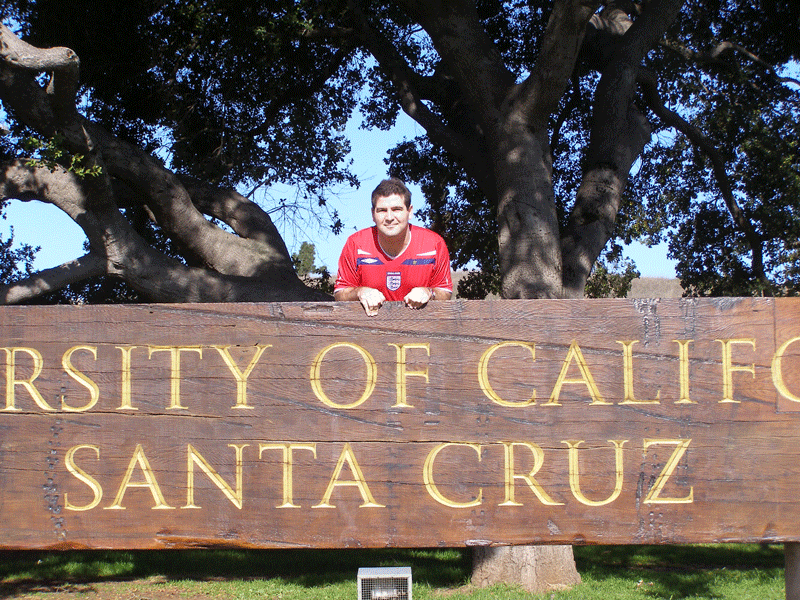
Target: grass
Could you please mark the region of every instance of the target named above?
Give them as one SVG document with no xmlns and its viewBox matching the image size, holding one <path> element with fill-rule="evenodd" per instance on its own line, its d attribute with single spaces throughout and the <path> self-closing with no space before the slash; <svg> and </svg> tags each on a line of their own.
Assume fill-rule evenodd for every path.
<svg viewBox="0 0 800 600">
<path fill-rule="evenodd" d="M 784 584 L 783 549 L 781 545 L 752 545 L 641 546 L 587 547 L 575 549 L 577 567 L 583 578 L 582 591 L 576 594 L 577 590 L 555 598 L 588 600 L 599 599 L 629 600 L 636 599 L 684 599 L 781 600 L 785 597 Z"/>
<path fill-rule="evenodd" d="M 517 588 L 502 586 L 481 590 L 468 586 L 471 567 L 468 550 L 206 550 L 140 551 L 0 552 L 0 598 L 156 600 L 185 598 L 231 600 L 261 599 L 274 600 L 354 600 L 356 596 L 356 574 L 359 566 L 412 566 L 414 599 L 481 600 L 530 600 L 532 596 Z M 571 590 L 544 594 L 548 600 L 695 600 L 699 599 L 774 600 L 784 599 L 783 558 L 782 545 L 739 545 L 645 546 L 597 546 L 575 547 L 576 562 L 584 582 Z"/>
</svg>

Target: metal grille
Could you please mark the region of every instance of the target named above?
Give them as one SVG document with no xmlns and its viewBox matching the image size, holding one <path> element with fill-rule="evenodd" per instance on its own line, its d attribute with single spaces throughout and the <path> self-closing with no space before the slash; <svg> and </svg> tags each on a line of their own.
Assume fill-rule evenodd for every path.
<svg viewBox="0 0 800 600">
<path fill-rule="evenodd" d="M 411 586 L 412 587 L 411 567 L 388 567 L 386 568 L 358 568 L 358 600 L 412 600 Z"/>
</svg>

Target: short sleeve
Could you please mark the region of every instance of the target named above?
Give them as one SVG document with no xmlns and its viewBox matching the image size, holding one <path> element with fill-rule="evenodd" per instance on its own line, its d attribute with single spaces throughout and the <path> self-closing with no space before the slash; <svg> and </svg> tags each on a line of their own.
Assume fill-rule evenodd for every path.
<svg viewBox="0 0 800 600">
<path fill-rule="evenodd" d="M 355 245 L 352 236 L 347 239 L 340 256 L 337 269 L 337 274 L 334 291 L 345 288 L 356 287 L 360 286 L 360 279 L 358 275 L 356 260 Z"/>
<path fill-rule="evenodd" d="M 436 257 L 436 267 L 431 279 L 431 287 L 447 289 L 452 292 L 453 287 L 451 273 L 449 252 L 443 239 L 439 238 L 436 248 L 437 252 Z"/>
</svg>

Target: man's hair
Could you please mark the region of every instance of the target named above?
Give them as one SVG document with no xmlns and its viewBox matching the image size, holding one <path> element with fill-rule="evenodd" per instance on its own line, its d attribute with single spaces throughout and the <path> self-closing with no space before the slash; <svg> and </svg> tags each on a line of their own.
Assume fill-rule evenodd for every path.
<svg viewBox="0 0 800 600">
<path fill-rule="evenodd" d="M 388 197 L 396 194 L 403 198 L 406 208 L 411 207 L 411 192 L 402 181 L 396 178 L 392 178 L 381 181 L 372 193 L 371 197 L 372 207 L 374 209 L 378 198 Z"/>
</svg>

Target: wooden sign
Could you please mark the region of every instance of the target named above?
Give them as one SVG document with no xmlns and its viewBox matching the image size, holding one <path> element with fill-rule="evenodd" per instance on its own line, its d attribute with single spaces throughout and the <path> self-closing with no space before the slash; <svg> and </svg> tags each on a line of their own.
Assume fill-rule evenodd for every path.
<svg viewBox="0 0 800 600">
<path fill-rule="evenodd" d="M 728 299 L 438 302 L 418 312 L 393 302 L 369 319 L 357 303 L 10 307 L 0 308 L 0 548 L 337 547 L 412 547 L 547 543 L 633 543 L 800 540 L 800 300 L 732 298 Z"/>
</svg>

